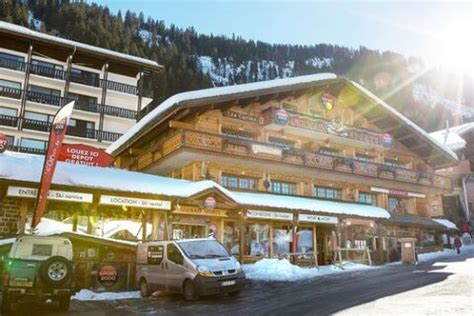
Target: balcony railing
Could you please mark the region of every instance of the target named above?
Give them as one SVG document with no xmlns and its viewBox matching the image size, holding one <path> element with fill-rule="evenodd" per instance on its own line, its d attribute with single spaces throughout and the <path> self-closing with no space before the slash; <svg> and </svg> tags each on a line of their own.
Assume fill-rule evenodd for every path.
<svg viewBox="0 0 474 316">
<path fill-rule="evenodd" d="M 17 99 L 19 99 L 21 98 L 22 90 L 20 89 L 4 86 L 0 86 L 0 96 L 5 97 Z"/>
<path fill-rule="evenodd" d="M 38 103 L 44 104 L 48 104 L 58 106 L 62 105 L 61 104 L 61 97 L 59 96 L 52 95 L 38 92 L 34 91 L 27 91 L 27 100 Z"/>
<path fill-rule="evenodd" d="M 4 126 L 15 127 L 17 126 L 18 121 L 18 117 L 14 116 L 2 115 L 0 115 L 0 125 Z"/>
<path fill-rule="evenodd" d="M 90 86 L 95 87 L 100 87 L 100 80 L 98 76 L 92 76 L 88 74 L 81 74 L 71 73 L 70 76 L 70 81 L 72 82 Z"/>
<path fill-rule="evenodd" d="M 128 94 L 136 95 L 138 94 L 138 90 L 136 86 L 118 82 L 114 81 L 100 79 L 101 85 L 102 88 L 105 84 L 108 90 L 112 90 Z"/>
<path fill-rule="evenodd" d="M 381 164 L 360 161 L 350 158 L 326 155 L 308 152 L 298 149 L 286 149 L 266 143 L 237 139 L 230 137 L 191 130 L 181 130 L 164 141 L 161 148 L 161 153 L 163 157 L 168 155 L 182 147 L 198 149 L 214 152 L 274 161 L 320 169 L 332 170 L 343 173 L 352 174 L 376 178 L 385 179 L 408 183 L 418 184 L 447 189 L 451 189 L 451 182 L 449 178 L 423 172 L 397 167 L 388 166 Z"/>
<path fill-rule="evenodd" d="M 100 139 L 104 141 L 111 142 L 115 141 L 124 134 L 118 133 L 85 128 L 80 128 L 73 126 L 69 126 L 66 132 L 67 135 L 86 138 L 91 139 Z M 22 125 L 24 129 L 36 130 L 37 131 L 49 132 L 51 127 L 51 123 L 49 122 L 38 120 L 28 119 L 24 119 Z"/>
<path fill-rule="evenodd" d="M 45 154 L 46 150 L 47 149 L 31 148 L 33 147 L 18 146 L 8 145 L 7 148 L 8 150 L 13 151 L 28 153 L 33 154 Z"/>
<path fill-rule="evenodd" d="M 5 58 L 0 58 L 0 67 L 24 72 L 26 68 L 26 63 L 24 62 L 19 61 L 11 59 Z"/>
<path fill-rule="evenodd" d="M 31 64 L 30 69 L 31 74 L 39 75 L 40 76 L 52 78 L 57 79 L 64 80 L 65 76 L 65 71 L 51 67 L 43 66 L 36 64 Z"/>
</svg>

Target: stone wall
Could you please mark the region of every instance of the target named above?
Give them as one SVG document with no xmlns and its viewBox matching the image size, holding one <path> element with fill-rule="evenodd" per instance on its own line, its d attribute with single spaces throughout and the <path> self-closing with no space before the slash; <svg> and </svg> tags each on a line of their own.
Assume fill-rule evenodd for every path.
<svg viewBox="0 0 474 316">
<path fill-rule="evenodd" d="M 19 199 L 5 197 L 3 200 L 0 200 L 0 238 L 4 238 L 11 237 L 15 236 L 18 230 L 18 224 L 20 216 L 20 205 L 21 203 Z"/>
</svg>

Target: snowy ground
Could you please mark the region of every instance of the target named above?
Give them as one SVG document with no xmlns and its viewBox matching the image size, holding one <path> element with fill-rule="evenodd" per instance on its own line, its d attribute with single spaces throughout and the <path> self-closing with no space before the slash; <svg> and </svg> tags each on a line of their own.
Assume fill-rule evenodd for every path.
<svg viewBox="0 0 474 316">
<path fill-rule="evenodd" d="M 74 295 L 71 299 L 82 301 L 95 301 L 112 300 L 116 300 L 136 298 L 141 298 L 141 295 L 139 291 L 121 292 L 105 292 L 97 293 L 86 289 L 82 289 L 82 290 Z"/>
</svg>

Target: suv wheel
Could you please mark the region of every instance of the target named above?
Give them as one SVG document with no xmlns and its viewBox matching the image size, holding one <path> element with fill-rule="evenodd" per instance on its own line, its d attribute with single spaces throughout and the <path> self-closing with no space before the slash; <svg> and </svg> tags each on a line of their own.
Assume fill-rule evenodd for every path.
<svg viewBox="0 0 474 316">
<path fill-rule="evenodd" d="M 187 280 L 184 282 L 183 291 L 183 292 L 185 300 L 189 301 L 193 301 L 198 299 L 196 288 L 191 280 Z"/>
<path fill-rule="evenodd" d="M 56 285 L 60 285 L 64 283 L 70 279 L 72 274 L 72 264 L 66 258 L 59 256 L 53 256 L 48 259 L 41 264 L 39 269 L 40 277 L 47 283 L 54 286 Z"/>
<path fill-rule="evenodd" d="M 143 277 L 140 281 L 140 286 L 139 286 L 142 297 L 147 297 L 151 295 L 147 282 Z"/>
<path fill-rule="evenodd" d="M 59 310 L 62 311 L 68 311 L 70 306 L 71 297 L 69 296 L 61 296 L 63 297 L 59 297 L 58 301 L 59 305 Z"/>
</svg>

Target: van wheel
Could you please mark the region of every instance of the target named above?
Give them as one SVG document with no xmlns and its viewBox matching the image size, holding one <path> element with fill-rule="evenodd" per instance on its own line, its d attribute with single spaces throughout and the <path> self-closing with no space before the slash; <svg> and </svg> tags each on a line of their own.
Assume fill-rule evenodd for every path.
<svg viewBox="0 0 474 316">
<path fill-rule="evenodd" d="M 6 292 L 6 289 L 4 289 L 4 291 L 2 295 L 2 305 L 1 309 L 2 315 L 9 315 L 11 311 L 11 303 Z"/>
<path fill-rule="evenodd" d="M 149 297 L 150 295 L 151 294 L 146 280 L 142 278 L 140 281 L 140 286 L 139 286 L 142 297 Z"/>
<path fill-rule="evenodd" d="M 231 292 L 228 293 L 228 295 L 232 297 L 235 297 L 240 295 L 241 291 L 239 290 Z"/>
<path fill-rule="evenodd" d="M 71 297 L 69 296 L 65 296 L 63 297 L 59 297 L 58 301 L 59 305 L 59 310 L 62 311 L 68 311 L 70 307 Z"/>
<path fill-rule="evenodd" d="M 192 281 L 191 280 L 187 280 L 184 282 L 183 291 L 183 292 L 185 300 L 189 301 L 193 301 L 198 299 L 198 297 L 196 289 Z"/>
</svg>

